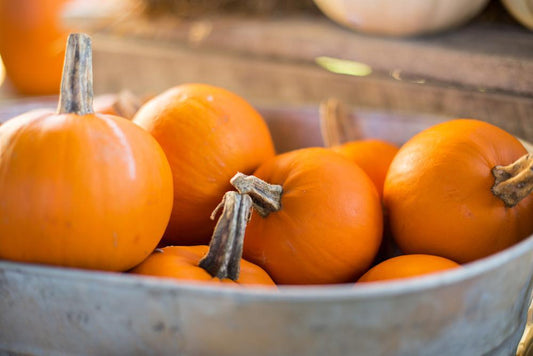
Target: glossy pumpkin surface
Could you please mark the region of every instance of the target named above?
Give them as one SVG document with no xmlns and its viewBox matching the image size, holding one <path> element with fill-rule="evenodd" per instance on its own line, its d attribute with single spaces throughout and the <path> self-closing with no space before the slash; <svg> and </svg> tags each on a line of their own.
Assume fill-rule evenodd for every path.
<svg viewBox="0 0 533 356">
<path fill-rule="evenodd" d="M 48 95 L 57 93 L 60 86 L 64 54 L 64 47 L 68 33 L 61 25 L 60 14 L 67 0 L 0 0 L 0 54 L 5 65 L 7 76 L 17 90 L 24 94 L 35 95 Z"/>
<path fill-rule="evenodd" d="M 368 139 L 366 140 L 352 141 L 339 146 L 332 147 L 333 150 L 343 155 L 357 164 L 364 170 L 375 185 L 381 198 L 383 194 L 383 187 L 386 175 L 391 162 L 398 151 L 398 147 L 385 141 L 374 139 Z"/>
<path fill-rule="evenodd" d="M 528 152 L 515 137 L 492 125 L 478 120 L 460 119 L 439 124 L 420 133 L 407 142 L 400 150 L 391 164 L 385 183 L 384 202 L 389 212 L 392 232 L 399 247 L 406 253 L 422 253 L 442 256 L 461 263 L 484 257 L 508 247 L 533 233 L 533 197 L 527 197 L 513 207 L 506 206 L 502 200 L 493 194 L 492 189 L 496 180 L 491 171 L 495 166 L 511 164 Z"/>
<path fill-rule="evenodd" d="M 147 102 L 135 115 L 134 122 L 152 134 L 166 153 L 173 173 L 174 191 L 174 206 L 171 218 L 163 240 L 163 244 L 183 245 L 207 244 L 215 224 L 208 218 L 227 190 L 231 190 L 230 179 L 237 172 L 251 173 L 263 162 L 274 155 L 274 148 L 268 128 L 259 113 L 242 98 L 224 89 L 204 84 L 186 84 L 171 89 Z"/>
<path fill-rule="evenodd" d="M 454 268 L 461 267 L 457 263 L 445 258 L 437 256 L 418 254 L 412 255 L 404 255 L 391 258 L 380 263 L 369 270 L 357 282 L 369 282 L 407 278 L 429 274 Z"/>
<path fill-rule="evenodd" d="M 146 132 L 126 119 L 93 113 L 92 102 L 92 55 L 90 38 L 83 34 L 71 34 L 68 39 L 58 113 L 37 110 L 12 119 L 0 127 L 0 259 L 102 270 L 123 271 L 135 266 L 151 253 L 161 238 L 170 215 L 173 195 L 171 170 L 164 153 L 155 140 Z"/>
<path fill-rule="evenodd" d="M 317 284 L 346 282 L 355 280 L 369 267 L 377 252 L 382 238 L 382 213 L 378 195 L 373 184 L 367 176 L 359 167 L 343 157 L 330 150 L 321 148 L 307 148 L 279 155 L 260 166 L 253 175 L 269 183 L 282 186 L 281 210 L 270 213 L 266 218 L 254 212 L 247 228 L 244 244 L 243 257 L 264 268 L 277 284 Z"/>
<path fill-rule="evenodd" d="M 199 245 L 197 246 L 169 246 L 156 250 L 142 263 L 131 270 L 132 273 L 152 276 L 173 278 L 181 280 L 244 285 L 255 285 L 274 286 L 274 283 L 267 273 L 259 267 L 243 259 L 240 262 L 240 275 L 237 281 L 233 281 L 227 278 L 221 279 L 212 276 L 205 270 L 198 266 L 200 260 L 207 254 L 209 247 L 205 245 Z"/>
<path fill-rule="evenodd" d="M 162 150 L 154 139 L 140 128 L 125 119 L 102 115 L 44 114 L 38 111 L 12 119 L 0 127 L 0 257 L 10 260 L 119 271 L 131 268 L 150 254 L 161 238 L 170 214 L 172 203 L 172 182 L 170 168 Z"/>
</svg>

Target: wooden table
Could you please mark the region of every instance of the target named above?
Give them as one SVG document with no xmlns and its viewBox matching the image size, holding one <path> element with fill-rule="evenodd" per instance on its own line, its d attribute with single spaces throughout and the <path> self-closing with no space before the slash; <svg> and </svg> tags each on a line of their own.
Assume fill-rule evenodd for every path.
<svg viewBox="0 0 533 356">
<path fill-rule="evenodd" d="M 533 142 L 533 34 L 517 24 L 478 21 L 458 29 L 437 35 L 405 39 L 370 36 L 344 29 L 322 16 L 296 14 L 272 18 L 240 17 L 228 15 L 189 21 L 172 18 L 149 19 L 127 15 L 102 19 L 89 18 L 74 14 L 67 19 L 79 29 L 93 34 L 95 89 L 96 94 L 118 91 L 127 88 L 139 94 L 155 94 L 182 82 L 206 82 L 227 88 L 241 95 L 257 106 L 281 108 L 307 106 L 316 108 L 320 102 L 329 97 L 337 97 L 350 106 L 404 113 L 424 113 L 446 117 L 474 117 L 494 123 L 521 137 Z M 335 73 L 340 69 L 349 69 L 353 62 L 363 63 L 371 68 L 371 74 L 362 76 Z"/>
<path fill-rule="evenodd" d="M 205 82 L 225 87 L 238 93 L 256 105 L 277 107 L 316 106 L 324 99 L 333 96 L 352 106 L 383 109 L 401 113 L 410 112 L 435 114 L 450 117 L 474 117 L 494 123 L 523 138 L 533 141 L 533 34 L 515 24 L 478 22 L 443 34 L 409 39 L 387 38 L 360 34 L 340 27 L 322 16 L 289 16 L 270 18 L 246 18 L 228 15 L 199 20 L 181 20 L 174 18 L 148 19 L 128 16 L 108 22 L 76 19 L 77 25 L 94 35 L 95 89 L 100 93 L 128 88 L 138 93 L 156 93 L 183 82 Z M 371 74 L 363 76 L 334 73 L 340 69 L 353 67 L 353 61 L 371 67 Z"/>
</svg>

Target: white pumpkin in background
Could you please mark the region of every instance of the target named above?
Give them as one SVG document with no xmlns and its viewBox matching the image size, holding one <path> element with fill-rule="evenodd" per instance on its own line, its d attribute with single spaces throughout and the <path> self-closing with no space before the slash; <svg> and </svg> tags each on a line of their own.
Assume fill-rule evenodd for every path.
<svg viewBox="0 0 533 356">
<path fill-rule="evenodd" d="M 512 16 L 523 25 L 529 29 L 533 31 L 533 0 L 502 0 L 502 2 Z"/>
<path fill-rule="evenodd" d="M 314 0 L 323 13 L 340 24 L 361 32 L 384 35 L 397 36 L 410 36 L 437 32 L 447 30 L 465 23 L 483 10 L 489 0 Z"/>
</svg>

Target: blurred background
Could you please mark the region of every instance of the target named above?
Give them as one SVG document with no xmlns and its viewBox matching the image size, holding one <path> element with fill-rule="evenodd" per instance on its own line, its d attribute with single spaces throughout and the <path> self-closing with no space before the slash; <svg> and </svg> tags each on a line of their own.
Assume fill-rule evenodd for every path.
<svg viewBox="0 0 533 356">
<path fill-rule="evenodd" d="M 533 0 L 523 0 L 239 0 L 0 0 L 0 53 L 3 63 L 0 67 L 0 108 L 23 101 L 27 103 L 58 94 L 66 37 L 69 32 L 82 31 L 93 35 L 94 93 L 112 101 L 117 93 L 126 90 L 141 101 L 170 87 L 186 82 L 204 82 L 224 87 L 241 95 L 257 106 L 276 108 L 313 107 L 332 95 L 351 106 L 402 113 L 411 112 L 454 117 L 476 117 L 492 122 L 533 141 Z"/>
</svg>

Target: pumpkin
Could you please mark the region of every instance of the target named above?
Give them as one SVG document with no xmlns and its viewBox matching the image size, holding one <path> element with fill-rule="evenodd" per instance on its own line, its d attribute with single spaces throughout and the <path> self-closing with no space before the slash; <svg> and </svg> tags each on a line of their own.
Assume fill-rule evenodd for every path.
<svg viewBox="0 0 533 356">
<path fill-rule="evenodd" d="M 342 25 L 362 32 L 382 35 L 399 36 L 412 36 L 443 31 L 465 23 L 481 12 L 489 0 L 471 0 L 467 2 L 460 0 L 432 0 L 428 1 L 412 0 L 403 1 L 389 0 L 313 0 L 325 15 Z"/>
<path fill-rule="evenodd" d="M 185 84 L 170 89 L 145 103 L 136 114 L 133 121 L 151 133 L 164 150 L 170 163 L 173 174 L 174 190 L 174 205 L 170 221 L 162 242 L 163 245 L 187 245 L 208 244 L 215 223 L 209 219 L 210 213 L 216 207 L 226 191 L 230 190 L 229 180 L 237 172 L 252 173 L 261 163 L 274 155 L 273 143 L 268 128 L 259 113 L 242 98 L 224 89 L 204 84 Z"/>
<path fill-rule="evenodd" d="M 461 266 L 455 262 L 445 258 L 437 256 L 420 254 L 414 254 L 412 255 L 404 255 L 391 258 L 382 262 L 368 270 L 357 282 L 371 282 L 387 280 L 407 278 L 417 276 L 429 274 L 459 267 Z"/>
<path fill-rule="evenodd" d="M 384 180 L 389 166 L 391 162 L 398 150 L 398 147 L 388 142 L 377 139 L 362 139 L 362 131 L 357 119 L 348 114 L 345 107 L 338 99 L 333 98 L 329 98 L 320 104 L 320 123 L 322 139 L 325 145 L 340 154 L 357 164 L 365 171 L 375 185 L 381 198 L 382 197 Z"/>
<path fill-rule="evenodd" d="M 529 0 L 502 0 L 503 5 L 512 16 L 519 22 L 524 26 L 530 30 L 533 30 L 533 3 Z"/>
<path fill-rule="evenodd" d="M 64 55 L 64 46 L 68 33 L 61 27 L 59 15 L 67 0 L 41 0 L 37 1 L 25 0 L 0 0 L 0 53 L 6 69 L 7 76 L 14 86 L 20 93 L 32 95 L 44 95 L 55 94 L 59 90 L 61 79 L 61 74 Z"/>
<path fill-rule="evenodd" d="M 282 154 L 262 164 L 251 177 L 238 173 L 231 181 L 235 188 L 242 194 L 249 194 L 254 202 L 254 212 L 247 228 L 243 254 L 244 258 L 264 268 L 277 284 L 321 284 L 353 281 L 369 268 L 378 250 L 382 236 L 382 217 L 381 206 L 377 192 L 369 178 L 358 166 L 332 151 L 324 148 L 306 148 Z"/>
<path fill-rule="evenodd" d="M 209 246 L 202 245 L 194 246 L 167 246 L 156 250 L 144 261 L 133 269 L 131 273 L 154 276 L 174 278 L 181 280 L 250 285 L 275 285 L 267 273 L 259 267 L 241 258 L 244 233 L 250 215 L 252 204 L 251 198 L 247 195 L 242 195 L 235 192 L 229 192 L 225 194 L 222 202 L 211 217 L 213 218 L 221 206 L 222 214 L 216 226 Z"/>
<path fill-rule="evenodd" d="M 171 171 L 163 151 L 149 134 L 129 121 L 119 117 L 94 114 L 92 108 L 92 71 L 90 38 L 82 34 L 72 34 L 68 40 L 58 113 L 35 111 L 10 120 L 0 127 L 0 258 L 16 261 L 115 271 L 124 271 L 138 264 L 152 252 L 161 238 L 170 215 L 173 195 Z"/>
<path fill-rule="evenodd" d="M 389 166 L 399 149 L 397 146 L 379 139 L 363 139 L 365 140 L 352 141 L 339 146 L 332 147 L 333 150 L 341 154 L 355 163 L 365 171 L 374 184 L 381 198 L 383 194 L 383 187 L 385 179 Z"/>
<path fill-rule="evenodd" d="M 462 263 L 482 258 L 510 246 L 533 233 L 533 197 L 529 194 L 533 189 L 533 158 L 516 138 L 498 127 L 478 120 L 468 119 L 458 119 L 439 124 L 416 135 L 401 148 L 391 164 L 386 178 L 384 190 L 384 202 L 390 215 L 391 230 L 401 250 L 410 254 L 419 253 L 437 255 Z"/>
</svg>

